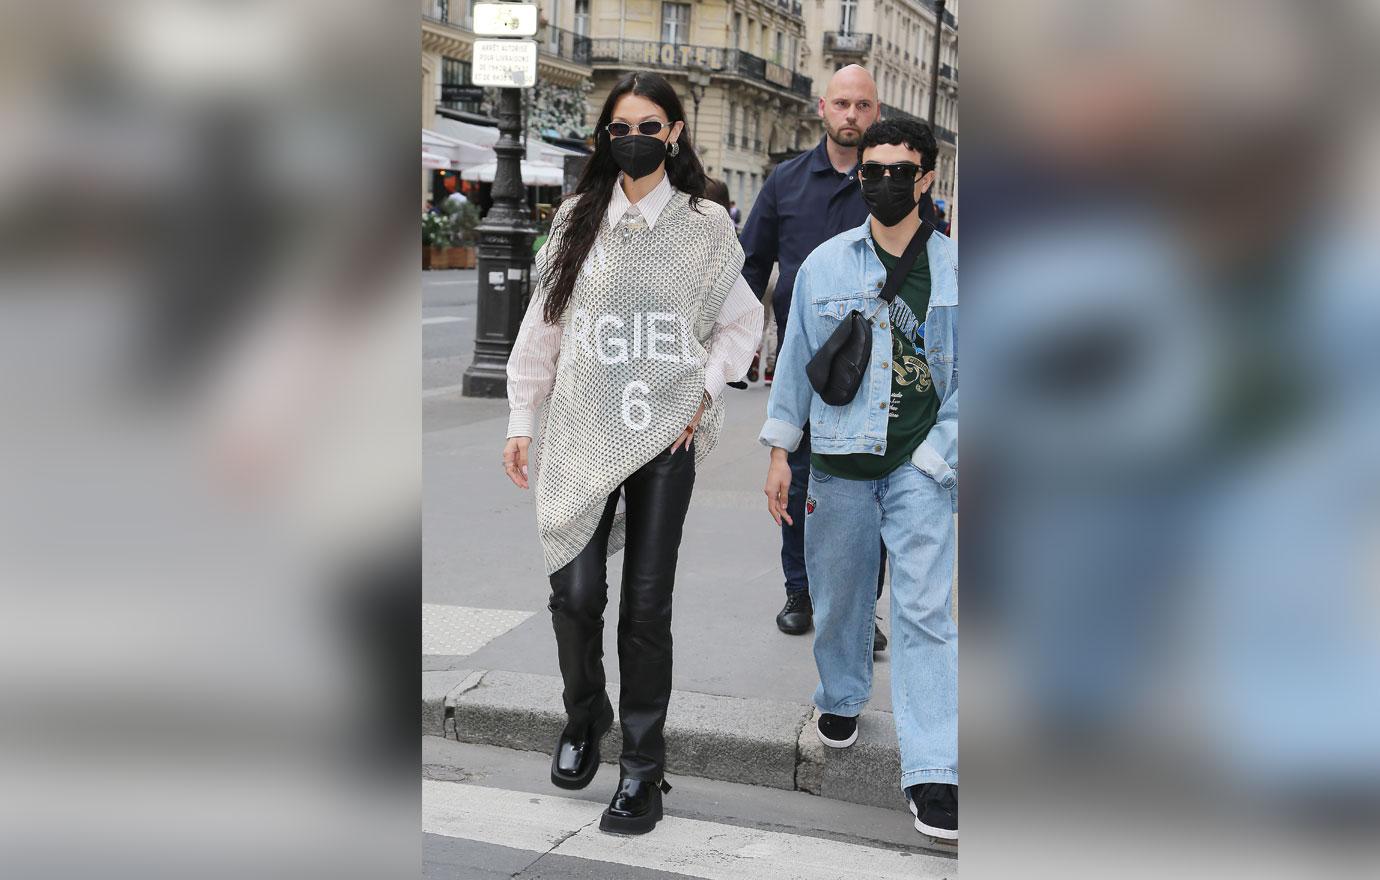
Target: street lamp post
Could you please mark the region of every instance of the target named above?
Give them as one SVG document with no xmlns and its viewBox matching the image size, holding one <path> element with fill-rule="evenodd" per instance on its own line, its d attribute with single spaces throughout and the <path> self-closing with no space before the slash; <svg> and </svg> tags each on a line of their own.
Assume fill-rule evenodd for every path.
<svg viewBox="0 0 1380 880">
<path fill-rule="evenodd" d="M 506 395 L 506 366 L 520 326 L 527 297 L 535 231 L 531 226 L 520 164 L 524 150 L 520 140 L 521 96 L 517 88 L 502 88 L 500 92 L 498 113 L 500 137 L 494 147 L 496 167 L 492 190 L 493 206 L 479 227 L 477 320 L 474 359 L 463 375 L 462 394 L 473 397 L 502 397 Z"/>
<path fill-rule="evenodd" d="M 689 71 L 687 75 L 693 106 L 692 138 L 697 148 L 699 144 L 698 133 L 698 113 L 700 104 L 711 81 L 709 73 L 702 69 L 696 68 Z"/>
<path fill-rule="evenodd" d="M 472 76 L 475 84 L 499 87 L 498 119 L 500 136 L 493 148 L 496 156 L 491 208 L 479 227 L 477 320 L 474 359 L 462 377 L 462 394 L 473 397 L 502 397 L 506 395 L 506 368 L 526 306 L 531 283 L 532 246 L 536 232 L 531 222 L 520 165 L 526 149 L 519 137 L 523 132 L 521 89 L 535 86 L 537 70 L 535 40 L 475 40 Z M 475 34 L 530 38 L 537 32 L 538 10 L 534 3 L 476 4 Z"/>
</svg>

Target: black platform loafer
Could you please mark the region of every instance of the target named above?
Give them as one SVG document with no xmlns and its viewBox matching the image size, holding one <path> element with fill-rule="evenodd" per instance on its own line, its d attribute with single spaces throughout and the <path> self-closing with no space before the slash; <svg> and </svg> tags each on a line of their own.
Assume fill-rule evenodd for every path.
<svg viewBox="0 0 1380 880">
<path fill-rule="evenodd" d="M 611 728 L 614 716 L 611 704 L 606 703 L 605 711 L 592 726 L 579 735 L 573 735 L 565 731 L 559 735 L 552 759 L 551 782 L 559 788 L 574 790 L 585 788 L 595 776 L 599 765 L 599 742 Z"/>
<path fill-rule="evenodd" d="M 638 835 L 650 832 L 663 817 L 662 794 L 670 792 L 671 786 L 663 780 L 657 782 L 628 778 L 622 778 L 609 806 L 600 817 L 600 830 L 609 833 L 625 835 Z"/>
</svg>

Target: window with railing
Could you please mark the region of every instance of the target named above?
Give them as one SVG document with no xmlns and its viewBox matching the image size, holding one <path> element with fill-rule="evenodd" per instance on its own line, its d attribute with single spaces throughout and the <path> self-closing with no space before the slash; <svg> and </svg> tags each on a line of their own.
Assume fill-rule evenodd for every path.
<svg viewBox="0 0 1380 880">
<path fill-rule="evenodd" d="M 442 79 L 443 93 L 445 86 L 463 86 L 471 84 L 471 63 L 448 57 L 442 57 Z M 441 106 L 449 109 L 477 113 L 481 111 L 480 101 L 452 101 L 441 100 Z"/>
<path fill-rule="evenodd" d="M 548 35 L 548 44 L 551 54 L 560 55 L 560 0 L 550 0 L 550 9 L 547 29 Z"/>
<path fill-rule="evenodd" d="M 735 132 L 737 112 L 737 104 L 729 102 L 729 112 L 726 137 L 727 145 L 731 147 L 735 145 Z"/>
<path fill-rule="evenodd" d="M 580 36 L 588 36 L 589 32 L 590 0 L 575 0 L 574 29 L 574 33 Z"/>
<path fill-rule="evenodd" d="M 689 34 L 690 4 L 685 3 L 662 2 L 662 42 L 680 44 L 688 42 Z"/>
<path fill-rule="evenodd" d="M 841 5 L 841 17 L 839 33 L 845 35 L 852 34 L 857 21 L 857 14 L 858 0 L 842 0 Z"/>
</svg>

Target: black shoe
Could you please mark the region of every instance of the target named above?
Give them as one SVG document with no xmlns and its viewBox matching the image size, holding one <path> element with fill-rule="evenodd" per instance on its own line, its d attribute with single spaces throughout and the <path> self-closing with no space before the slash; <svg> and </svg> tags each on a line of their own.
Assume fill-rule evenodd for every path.
<svg viewBox="0 0 1380 880">
<path fill-rule="evenodd" d="M 915 827 L 919 832 L 947 841 L 956 841 L 958 837 L 957 814 L 958 810 L 956 785 L 937 783 L 923 783 L 910 786 L 905 792 L 909 807 L 915 818 Z"/>
<path fill-rule="evenodd" d="M 663 816 L 662 794 L 671 792 L 671 786 L 663 780 L 657 782 L 628 778 L 622 778 L 608 808 L 602 814 L 599 827 L 601 831 L 615 834 L 630 835 L 644 834 L 651 831 Z"/>
<path fill-rule="evenodd" d="M 812 605 L 808 592 L 804 590 L 788 592 L 786 602 L 783 608 L 776 618 L 776 624 L 783 633 L 797 635 L 808 632 L 812 625 Z"/>
<path fill-rule="evenodd" d="M 759 378 L 759 357 L 755 356 L 747 372 L 746 377 L 749 382 L 757 382 Z"/>
<path fill-rule="evenodd" d="M 739 380 L 726 383 L 730 387 L 741 390 L 746 390 L 748 387 L 748 382 Z"/>
<path fill-rule="evenodd" d="M 817 735 L 824 744 L 833 748 L 845 748 L 852 745 L 857 740 L 857 718 L 837 715 L 828 713 L 821 713 L 816 725 Z"/>
<path fill-rule="evenodd" d="M 573 790 L 585 788 L 594 777 L 599 765 L 599 742 L 612 726 L 614 716 L 612 707 L 606 698 L 604 711 L 592 726 L 577 736 L 564 731 L 558 739 L 553 756 L 551 770 L 551 782 L 558 787 Z"/>
<path fill-rule="evenodd" d="M 885 651 L 888 645 L 888 640 L 886 635 L 880 628 L 880 624 L 874 624 L 875 629 L 874 638 L 873 653 L 879 653 Z"/>
</svg>

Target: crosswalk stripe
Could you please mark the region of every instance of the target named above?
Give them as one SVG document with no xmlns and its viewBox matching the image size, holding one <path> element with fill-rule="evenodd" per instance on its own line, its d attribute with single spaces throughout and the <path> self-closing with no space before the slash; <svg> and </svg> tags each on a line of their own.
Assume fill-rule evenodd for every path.
<svg viewBox="0 0 1380 880">
<path fill-rule="evenodd" d="M 472 653 L 533 616 L 533 611 L 492 609 L 424 603 L 422 607 L 422 654 L 449 655 L 463 655 Z"/>
<path fill-rule="evenodd" d="M 633 867 L 662 870 L 709 880 L 835 880 L 842 875 L 890 880 L 957 878 L 957 862 L 942 857 L 893 851 L 843 842 L 667 815 L 652 833 L 635 837 L 612 836 L 599 831 L 596 824 L 603 808 L 600 804 L 549 795 L 539 795 L 453 782 L 423 780 L 423 830 L 428 833 L 536 852 L 543 852 Z"/>
</svg>

